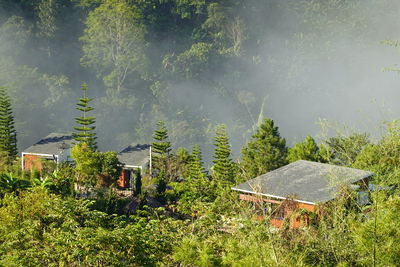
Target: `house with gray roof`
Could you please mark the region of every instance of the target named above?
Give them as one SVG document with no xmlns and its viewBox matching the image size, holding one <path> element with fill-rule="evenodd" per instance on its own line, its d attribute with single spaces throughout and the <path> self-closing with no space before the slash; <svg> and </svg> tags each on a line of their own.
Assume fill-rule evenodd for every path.
<svg viewBox="0 0 400 267">
<path fill-rule="evenodd" d="M 22 170 L 30 170 L 35 169 L 41 171 L 43 162 L 47 160 L 52 161 L 58 164 L 59 163 L 69 161 L 70 157 L 70 153 L 73 139 L 72 134 L 68 133 L 51 133 L 33 145 L 27 148 L 23 151 L 21 156 L 22 160 Z"/>
<path fill-rule="evenodd" d="M 316 211 L 316 205 L 333 200 L 343 186 L 352 186 L 355 188 L 367 188 L 369 179 L 373 174 L 372 172 L 340 166 L 302 160 L 300 160 L 287 165 L 262 175 L 233 187 L 232 189 L 241 193 L 240 197 L 242 200 L 260 203 L 268 202 L 273 205 L 279 205 L 289 200 L 295 204 L 298 208 L 302 208 L 314 212 Z M 282 219 L 290 212 L 286 210 L 278 209 Z M 279 225 L 279 221 L 275 221 Z"/>
<path fill-rule="evenodd" d="M 130 185 L 129 183 L 132 176 L 132 172 L 137 169 L 140 169 L 141 173 L 147 169 L 151 172 L 152 163 L 151 150 L 151 145 L 145 144 L 138 144 L 134 145 L 130 145 L 124 149 L 120 152 L 119 152 L 117 156 L 120 162 L 123 163 L 123 171 L 117 183 L 120 187 L 125 188 L 129 187 Z"/>
</svg>

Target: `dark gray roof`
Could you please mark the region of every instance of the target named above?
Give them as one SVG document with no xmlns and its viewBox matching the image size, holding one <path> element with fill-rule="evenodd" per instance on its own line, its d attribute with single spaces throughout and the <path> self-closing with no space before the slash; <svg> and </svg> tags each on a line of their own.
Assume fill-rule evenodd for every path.
<svg viewBox="0 0 400 267">
<path fill-rule="evenodd" d="M 147 144 L 138 144 L 136 145 L 131 145 L 126 148 L 119 153 L 117 155 L 120 162 L 130 166 L 142 166 L 146 164 L 150 161 L 150 148 L 151 146 Z"/>
<path fill-rule="evenodd" d="M 334 199 L 337 189 L 344 184 L 350 184 L 373 175 L 374 173 L 357 169 L 301 160 L 300 160 L 275 170 L 262 175 L 232 188 L 233 190 L 279 198 L 285 198 L 290 196 L 299 201 L 315 203 L 320 202 L 325 202 Z"/>
<path fill-rule="evenodd" d="M 71 147 L 73 139 L 71 134 L 63 133 L 50 133 L 49 135 L 42 139 L 32 146 L 29 147 L 22 152 L 25 153 L 30 153 L 43 154 L 58 155 L 63 154 L 63 152 Z"/>
</svg>

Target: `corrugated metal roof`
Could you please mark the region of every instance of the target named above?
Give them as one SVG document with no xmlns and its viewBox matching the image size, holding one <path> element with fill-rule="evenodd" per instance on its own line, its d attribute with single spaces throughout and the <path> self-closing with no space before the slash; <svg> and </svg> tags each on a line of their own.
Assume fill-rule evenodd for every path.
<svg viewBox="0 0 400 267">
<path fill-rule="evenodd" d="M 373 175 L 373 173 L 367 171 L 339 166 L 308 161 L 300 160 L 275 170 L 262 175 L 231 188 L 238 191 L 281 198 L 285 198 L 289 196 L 293 197 L 297 200 L 310 203 L 325 202 L 334 199 L 338 188 L 342 185 L 353 183 Z"/>
<path fill-rule="evenodd" d="M 136 145 L 131 145 L 126 148 L 119 153 L 117 155 L 120 162 L 126 164 L 124 165 L 133 166 L 143 166 L 149 162 L 150 160 L 150 148 L 151 146 L 147 144 L 138 144 Z"/>
<path fill-rule="evenodd" d="M 46 154 L 55 155 L 60 155 L 70 148 L 71 148 L 73 139 L 72 135 L 68 133 L 50 133 L 49 135 L 42 139 L 32 146 L 29 147 L 22 152 L 25 153 Z"/>
</svg>

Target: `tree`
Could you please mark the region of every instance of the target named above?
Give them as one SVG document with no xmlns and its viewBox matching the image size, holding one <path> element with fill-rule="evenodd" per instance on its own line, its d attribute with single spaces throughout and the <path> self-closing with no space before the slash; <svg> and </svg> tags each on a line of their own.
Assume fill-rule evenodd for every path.
<svg viewBox="0 0 400 267">
<path fill-rule="evenodd" d="M 141 169 L 136 169 L 134 172 L 133 182 L 131 186 L 133 187 L 134 191 L 134 195 L 137 196 L 141 194 L 142 190 L 142 182 Z"/>
<path fill-rule="evenodd" d="M 198 145 L 194 145 L 190 157 L 188 169 L 186 175 L 187 179 L 184 187 L 184 191 L 180 201 L 181 205 L 184 199 L 189 205 L 196 201 L 200 201 L 209 200 L 213 199 L 214 195 L 214 191 L 212 190 L 212 186 L 206 172 L 203 167 L 202 156 L 200 148 Z"/>
<path fill-rule="evenodd" d="M 125 0 L 105 0 L 99 7 L 90 12 L 86 21 L 86 28 L 82 37 L 84 55 L 82 59 L 83 65 L 95 68 L 99 75 L 103 76 L 104 83 L 118 93 L 123 89 L 126 77 L 136 71 L 143 72 L 146 60 L 144 50 L 146 44 L 144 39 L 145 27 L 142 22 L 142 16 L 134 5 Z"/>
<path fill-rule="evenodd" d="M 70 154 L 75 162 L 76 178 L 78 183 L 86 187 L 91 187 L 95 186 L 102 187 L 107 187 L 115 183 L 119 177 L 121 173 L 122 169 L 122 163 L 118 160 L 116 152 L 103 152 L 95 151 L 89 147 L 87 143 L 80 144 L 76 144 L 72 149 Z"/>
<path fill-rule="evenodd" d="M 55 35 L 57 29 L 56 22 L 56 11 L 57 5 L 56 0 L 41 0 L 39 4 L 37 5 L 38 21 L 37 25 L 39 30 L 39 36 L 45 40 L 47 45 L 46 49 L 48 57 L 51 57 L 51 50 L 50 46 L 51 42 Z"/>
<path fill-rule="evenodd" d="M 230 159 L 231 153 L 229 139 L 227 135 L 226 126 L 222 124 L 217 127 L 216 132 L 216 136 L 214 140 L 215 149 L 214 156 L 212 171 L 213 180 L 216 185 L 221 186 L 229 186 L 235 182 L 236 169 L 236 165 L 233 163 L 231 157 Z"/>
<path fill-rule="evenodd" d="M 240 18 L 232 8 L 232 4 L 228 5 L 220 3 L 210 3 L 207 9 L 208 16 L 206 20 L 202 26 L 211 36 L 214 40 L 214 43 L 218 44 L 222 53 L 229 53 L 235 56 L 240 56 L 242 48 L 244 42 L 247 38 L 248 31 L 246 31 L 246 26 L 242 18 Z"/>
<path fill-rule="evenodd" d="M 171 145 L 169 141 L 168 140 L 168 132 L 163 121 L 158 121 L 157 123 L 158 129 L 154 131 L 153 139 L 155 140 L 152 145 L 152 152 L 159 156 L 163 157 L 168 156 L 171 150 Z"/>
<path fill-rule="evenodd" d="M 298 160 L 306 160 L 310 161 L 321 162 L 322 158 L 319 153 L 319 148 L 315 141 L 311 136 L 307 136 L 304 142 L 298 143 L 288 150 L 288 155 L 287 159 L 289 163 L 294 162 Z"/>
<path fill-rule="evenodd" d="M 152 152 L 154 156 L 154 160 L 153 161 L 154 163 L 153 168 L 158 170 L 163 171 L 166 173 L 168 168 L 168 162 L 170 155 L 171 149 L 171 145 L 169 141 L 168 140 L 168 132 L 163 121 L 158 121 L 157 124 L 158 128 L 154 133 L 153 137 L 154 141 L 152 144 Z"/>
<path fill-rule="evenodd" d="M 400 134 L 398 122 L 395 121 L 388 125 L 388 134 L 382 137 L 376 144 L 372 143 L 365 146 L 357 156 L 352 166 L 353 167 L 371 171 L 375 173 L 373 177 L 375 183 L 390 185 L 400 185 Z"/>
<path fill-rule="evenodd" d="M 164 198 L 167 184 L 166 180 L 165 173 L 164 171 L 160 171 L 158 174 L 156 184 L 157 197 L 161 200 Z"/>
<path fill-rule="evenodd" d="M 400 257 L 400 230 L 397 223 L 400 213 L 398 208 L 400 204 L 400 197 L 396 194 L 386 200 L 379 207 L 374 205 L 375 209 L 369 211 L 367 219 L 354 223 L 352 229 L 350 231 L 354 237 L 352 244 L 356 246 L 357 252 L 361 255 L 359 265 L 382 266 L 394 266 L 398 265 Z M 380 202 L 384 201 L 384 195 L 381 191 L 379 194 L 375 193 L 373 197 L 374 203 L 378 201 Z"/>
<path fill-rule="evenodd" d="M 14 127 L 14 118 L 12 112 L 10 100 L 7 94 L 7 90 L 4 88 L 0 88 L 0 150 L 8 153 L 9 160 L 14 159 L 18 152 L 17 147 L 17 136 L 16 131 Z"/>
<path fill-rule="evenodd" d="M 325 156 L 325 160 L 333 163 L 339 165 L 347 166 L 351 166 L 355 161 L 357 157 L 365 147 L 369 144 L 368 135 L 364 134 L 355 133 L 348 136 L 338 136 L 332 137 L 327 140 L 322 144 L 323 148 L 322 152 Z"/>
<path fill-rule="evenodd" d="M 276 169 L 286 164 L 287 150 L 285 139 L 280 136 L 277 125 L 276 127 L 272 119 L 265 119 L 251 139 L 242 150 L 242 159 L 241 164 L 245 177 L 252 178 Z"/>
<path fill-rule="evenodd" d="M 98 153 L 89 147 L 87 143 L 83 143 L 74 145 L 71 151 L 71 156 L 75 162 L 76 178 L 77 182 L 81 185 L 87 187 L 91 187 L 96 185 L 97 181 L 97 176 L 100 172 L 101 166 L 100 158 Z"/>
<path fill-rule="evenodd" d="M 116 182 L 121 174 L 122 170 L 122 163 L 118 160 L 117 153 L 113 151 L 110 151 L 106 152 L 97 152 L 99 158 L 100 166 L 98 180 L 98 186 L 108 187 Z"/>
<path fill-rule="evenodd" d="M 89 106 L 91 99 L 87 97 L 87 92 L 88 88 L 86 83 L 83 83 L 81 89 L 83 92 L 83 97 L 79 98 L 79 102 L 77 104 L 77 110 L 81 111 L 81 116 L 74 119 L 79 126 L 73 128 L 78 132 L 73 134 L 74 140 L 80 144 L 85 143 L 93 150 L 97 150 L 97 145 L 96 140 L 97 138 L 95 133 L 93 132 L 95 128 L 94 124 L 95 122 L 95 118 L 91 116 L 88 116 L 88 112 L 92 111 L 94 108 Z"/>
<path fill-rule="evenodd" d="M 192 154 L 190 156 L 189 164 L 188 169 L 186 175 L 189 179 L 200 179 L 206 176 L 205 171 L 203 166 L 202 157 L 201 151 L 199 145 L 198 146 L 197 144 L 193 146 Z"/>
</svg>

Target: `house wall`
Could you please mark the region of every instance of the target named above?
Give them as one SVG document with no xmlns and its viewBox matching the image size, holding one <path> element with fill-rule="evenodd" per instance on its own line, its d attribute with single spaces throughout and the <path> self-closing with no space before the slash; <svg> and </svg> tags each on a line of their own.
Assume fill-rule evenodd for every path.
<svg viewBox="0 0 400 267">
<path fill-rule="evenodd" d="M 57 162 L 57 155 L 37 154 L 26 154 L 22 153 L 22 170 L 36 170 L 41 172 L 42 171 L 44 162 L 48 161 Z"/>
<path fill-rule="evenodd" d="M 275 207 L 276 214 L 279 213 L 279 216 L 273 216 L 270 220 L 270 224 L 275 227 L 280 228 L 283 226 L 285 218 L 289 218 L 289 224 L 290 228 L 298 228 L 303 225 L 307 225 L 310 223 L 310 219 L 307 214 L 299 215 L 293 215 L 293 213 L 298 211 L 301 209 L 312 212 L 318 212 L 316 205 L 304 203 L 291 200 L 276 200 L 257 195 L 240 194 L 239 198 L 244 201 L 248 201 L 259 204 L 264 202 L 273 204 Z M 258 220 L 264 220 L 266 216 L 256 216 L 254 217 Z M 287 205 L 288 201 L 292 201 L 291 205 Z"/>
<path fill-rule="evenodd" d="M 42 169 L 42 157 L 37 155 L 32 155 L 26 154 L 23 156 L 24 162 L 23 170 L 34 170 L 41 171 Z"/>
<path fill-rule="evenodd" d="M 271 218 L 270 223 L 274 226 L 278 228 L 282 227 L 285 219 L 289 218 L 289 227 L 293 229 L 298 228 L 305 225 L 309 225 L 309 224 L 311 220 L 309 215 L 307 214 L 301 214 L 300 216 L 299 212 L 301 209 L 312 212 L 317 212 L 317 208 L 315 205 L 303 203 L 295 201 L 292 200 L 294 205 L 286 206 L 283 203 L 282 206 L 280 206 L 284 209 L 281 211 L 284 215 L 283 218 L 279 218 L 275 217 Z"/>
</svg>

